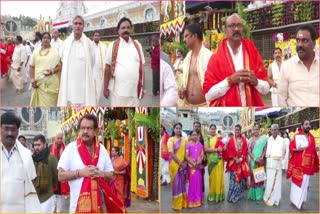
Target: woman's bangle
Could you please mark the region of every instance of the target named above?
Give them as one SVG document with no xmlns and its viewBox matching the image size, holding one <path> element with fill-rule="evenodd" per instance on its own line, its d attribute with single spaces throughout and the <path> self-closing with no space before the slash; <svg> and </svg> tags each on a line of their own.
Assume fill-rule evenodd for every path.
<svg viewBox="0 0 320 214">
<path fill-rule="evenodd" d="M 232 85 L 230 76 L 228 76 L 227 79 L 228 86 L 231 86 Z"/>
</svg>

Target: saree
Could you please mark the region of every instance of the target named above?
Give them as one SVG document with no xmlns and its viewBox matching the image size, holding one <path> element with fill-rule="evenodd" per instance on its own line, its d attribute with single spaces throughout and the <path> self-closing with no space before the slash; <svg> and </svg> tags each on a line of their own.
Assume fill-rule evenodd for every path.
<svg viewBox="0 0 320 214">
<path fill-rule="evenodd" d="M 211 202 L 214 201 L 216 202 L 223 201 L 225 196 L 224 193 L 224 161 L 222 157 L 222 153 L 215 152 L 211 153 L 206 152 L 208 164 L 209 182 L 209 191 L 208 195 L 207 200 Z M 222 144 L 221 138 L 216 135 L 214 136 L 207 136 L 205 140 L 205 144 L 208 148 L 212 149 L 213 148 L 224 147 L 223 142 Z"/>
<path fill-rule="evenodd" d="M 76 213 L 102 213 L 102 199 L 100 191 L 102 191 L 105 205 L 107 209 L 107 212 L 114 213 L 125 213 L 126 210 L 121 200 L 115 195 L 111 189 L 107 184 L 103 178 L 99 177 L 96 178 L 84 177 L 80 191 L 80 194 L 78 200 L 76 209 Z M 86 165 L 92 165 L 97 166 L 99 158 L 100 144 L 97 138 L 94 143 L 93 156 L 92 160 L 88 150 L 81 138 L 78 138 L 77 143 L 78 151 L 82 161 Z"/>
<path fill-rule="evenodd" d="M 250 158 L 249 164 L 250 168 L 250 188 L 248 194 L 248 199 L 251 200 L 262 200 L 264 192 L 264 182 L 255 183 L 253 174 L 253 170 L 258 167 L 259 167 L 255 162 L 254 160 Z M 250 145 L 249 144 L 249 149 L 252 153 L 253 156 L 257 159 L 259 159 L 266 148 L 267 140 L 268 140 L 265 136 L 260 136 L 258 140 L 254 141 L 252 137 L 249 141 Z"/>
<path fill-rule="evenodd" d="M 169 169 L 172 191 L 172 208 L 176 210 L 182 210 L 182 209 L 187 207 L 187 203 L 186 182 L 186 173 L 184 169 L 180 168 L 178 164 L 174 161 L 172 157 L 170 155 L 169 160 Z M 181 138 L 180 139 L 176 137 L 171 137 L 168 141 L 168 146 L 169 152 L 170 152 L 174 153 L 181 162 L 183 162 L 185 157 L 185 150 L 186 140 Z"/>
<path fill-rule="evenodd" d="M 117 159 L 113 158 L 112 161 L 113 167 L 116 172 L 125 170 L 127 172 L 124 174 L 118 174 L 113 176 L 113 177 L 108 183 L 110 187 L 113 191 L 123 203 L 124 203 L 125 207 L 129 207 L 131 202 L 130 185 L 131 180 L 130 179 L 130 168 L 129 164 L 127 164 L 123 158 L 119 157 Z"/>
<path fill-rule="evenodd" d="M 57 106 L 58 92 L 59 94 L 60 78 L 59 73 L 55 73 L 45 77 L 44 72 L 48 69 L 52 69 L 56 67 L 60 62 L 60 58 L 58 53 L 56 49 L 50 48 L 47 54 L 41 55 L 40 52 L 41 48 L 37 48 L 33 53 L 31 57 L 30 65 L 34 67 L 34 78 L 37 84 L 38 88 L 33 88 L 31 97 L 30 106 Z"/>
<path fill-rule="evenodd" d="M 250 176 L 249 167 L 247 161 L 247 140 L 242 135 L 240 143 L 239 141 L 238 143 L 235 137 L 234 137 L 230 139 L 227 147 L 226 154 L 227 164 L 226 168 L 226 172 L 230 171 L 230 180 L 229 189 L 227 197 L 227 201 L 235 203 L 239 201 L 242 197 L 242 193 L 244 192 L 245 183 L 245 179 Z M 233 158 L 233 157 L 240 158 L 242 158 L 242 163 L 241 161 L 238 165 Z"/>
<path fill-rule="evenodd" d="M 192 167 L 189 162 L 188 164 L 187 171 L 188 181 L 189 179 L 188 197 L 187 201 L 188 205 L 188 208 L 192 208 L 201 206 L 202 204 L 203 197 L 202 188 L 202 176 L 203 166 L 196 168 Z M 189 151 L 189 157 L 194 160 L 196 161 L 200 157 L 204 155 L 203 149 L 203 145 L 199 142 L 195 143 L 197 144 L 187 143 L 186 146 L 186 151 Z"/>
</svg>

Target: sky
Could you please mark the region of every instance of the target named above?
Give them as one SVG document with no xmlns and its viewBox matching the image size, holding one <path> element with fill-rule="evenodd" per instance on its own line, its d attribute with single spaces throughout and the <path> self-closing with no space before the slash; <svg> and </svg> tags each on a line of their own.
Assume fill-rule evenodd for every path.
<svg viewBox="0 0 320 214">
<path fill-rule="evenodd" d="M 58 8 L 59 4 L 59 1 L 15 1 L 1 0 L 1 15 L 7 15 L 16 16 L 23 15 L 32 17 L 38 19 L 40 18 L 40 13 L 47 20 L 49 16 L 54 19 L 56 18 L 56 12 Z M 124 4 L 128 1 L 110 1 L 106 4 L 106 1 L 84 1 L 87 8 L 88 8 L 88 12 L 94 11 L 95 10 L 100 9 L 107 4 L 111 7 L 117 6 L 121 4 Z"/>
</svg>

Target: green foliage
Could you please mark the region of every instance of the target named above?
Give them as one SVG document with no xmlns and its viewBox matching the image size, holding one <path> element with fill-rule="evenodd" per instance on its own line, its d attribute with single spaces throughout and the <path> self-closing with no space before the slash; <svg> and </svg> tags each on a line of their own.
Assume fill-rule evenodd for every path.
<svg viewBox="0 0 320 214">
<path fill-rule="evenodd" d="M 282 24 L 282 20 L 281 22 L 283 15 L 283 9 L 284 7 L 282 3 L 277 3 L 272 5 L 272 24 L 275 26 L 279 26 Z"/>
<path fill-rule="evenodd" d="M 173 46 L 174 51 L 177 50 L 177 49 L 182 51 L 184 56 L 186 56 L 186 55 L 188 52 L 189 51 L 184 42 L 180 43 L 176 42 L 174 42 L 172 48 Z"/>
<path fill-rule="evenodd" d="M 115 120 L 111 120 L 110 122 L 109 120 L 109 124 L 108 127 L 110 131 L 111 137 L 114 139 L 112 140 L 117 140 L 118 138 L 118 131 L 119 133 L 118 126 L 116 124 Z"/>
<path fill-rule="evenodd" d="M 245 7 L 242 2 L 237 2 L 236 5 L 236 9 L 238 14 L 241 18 L 242 20 L 243 28 L 244 38 L 250 39 L 251 35 L 251 31 L 252 27 L 246 20 L 247 20 L 248 14 L 245 10 L 244 12 Z"/>
<path fill-rule="evenodd" d="M 160 122 L 160 108 L 150 108 L 150 112 L 149 115 L 147 115 L 139 113 L 135 113 L 134 118 L 133 118 L 137 125 L 146 127 L 148 128 L 148 132 L 150 133 L 152 138 L 154 142 L 159 142 L 159 138 Z"/>
<path fill-rule="evenodd" d="M 135 136 L 135 121 L 133 120 L 134 114 L 134 110 L 129 108 L 127 108 L 126 110 L 125 108 L 126 115 L 127 113 L 128 121 L 129 134 L 130 138 L 131 138 Z"/>
</svg>

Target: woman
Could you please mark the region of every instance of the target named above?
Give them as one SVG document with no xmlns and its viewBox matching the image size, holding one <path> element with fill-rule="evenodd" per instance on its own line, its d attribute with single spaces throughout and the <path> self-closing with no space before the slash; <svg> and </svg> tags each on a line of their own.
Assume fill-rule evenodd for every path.
<svg viewBox="0 0 320 214">
<path fill-rule="evenodd" d="M 282 161 L 282 170 L 284 171 L 288 169 L 288 163 L 290 150 L 289 152 L 290 140 L 290 138 L 288 134 L 288 132 L 284 132 L 283 131 L 282 136 L 284 139 L 286 151 L 284 158 Z"/>
<path fill-rule="evenodd" d="M 182 124 L 178 122 L 178 123 L 174 124 L 173 129 L 172 137 L 168 141 L 167 146 L 168 144 L 168 150 L 170 154 L 169 161 L 169 170 L 172 189 L 172 205 L 173 209 L 177 210 L 181 210 L 187 207 L 186 179 L 186 172 L 187 164 L 185 161 L 185 146 L 187 140 L 182 138 Z"/>
<path fill-rule="evenodd" d="M 51 36 L 46 31 L 42 37 L 42 47 L 35 49 L 31 57 L 30 66 L 30 75 L 32 86 L 32 93 L 31 97 L 30 106 L 57 106 L 57 100 L 58 96 L 60 79 L 59 74 L 61 70 L 60 58 L 57 50 L 50 47 Z"/>
<path fill-rule="evenodd" d="M 216 133 L 216 125 L 211 123 L 210 128 L 210 135 L 208 135 L 205 139 L 205 144 L 204 148 L 207 155 L 208 164 L 209 182 L 209 192 L 207 200 L 210 202 L 214 201 L 216 202 L 223 201 L 224 199 L 224 161 L 222 157 L 223 155 L 224 148 L 224 144 L 222 143 L 222 139 Z"/>
<path fill-rule="evenodd" d="M 108 182 L 110 187 L 113 191 L 124 204 L 127 207 L 131 206 L 130 205 L 131 200 L 130 193 L 130 167 L 120 155 L 120 149 L 117 147 L 113 147 L 111 151 L 112 160 L 111 158 L 114 170 L 114 175 L 112 179 Z"/>
<path fill-rule="evenodd" d="M 202 164 L 201 165 L 204 155 L 203 146 L 200 142 L 200 135 L 194 130 L 193 129 L 190 133 L 189 141 L 186 145 L 186 159 L 188 163 L 187 171 L 188 181 L 189 179 L 188 198 L 187 202 L 188 204 L 188 208 L 192 208 L 201 206 L 202 204 L 203 197 L 202 190 L 202 171 L 204 167 Z"/>
<path fill-rule="evenodd" d="M 253 135 L 250 139 L 249 142 L 249 147 L 248 152 L 250 159 L 249 163 L 250 167 L 250 175 L 251 179 L 249 192 L 248 195 L 248 199 L 251 200 L 262 200 L 264 192 L 264 182 L 255 183 L 253 172 L 254 169 L 265 165 L 265 161 L 264 160 L 266 152 L 267 138 L 263 136 L 260 136 L 259 131 L 259 125 L 255 125 L 253 128 Z"/>
<path fill-rule="evenodd" d="M 247 154 L 248 144 L 246 138 L 243 136 L 241 136 L 241 126 L 237 124 L 235 127 L 235 134 L 229 141 L 227 146 L 226 155 L 227 164 L 226 168 L 226 172 L 230 170 L 230 178 L 229 189 L 227 197 L 227 201 L 230 202 L 235 203 L 239 202 L 242 197 L 242 194 L 244 191 L 246 180 L 250 175 L 249 168 L 247 161 Z"/>
</svg>

